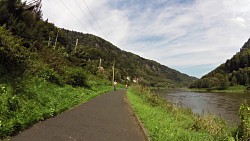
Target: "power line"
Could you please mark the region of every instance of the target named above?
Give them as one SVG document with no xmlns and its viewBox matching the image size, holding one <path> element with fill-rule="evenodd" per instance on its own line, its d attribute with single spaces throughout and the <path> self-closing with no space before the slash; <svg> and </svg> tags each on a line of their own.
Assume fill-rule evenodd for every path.
<svg viewBox="0 0 250 141">
<path fill-rule="evenodd" d="M 97 34 L 99 35 L 98 31 L 96 30 L 95 26 L 93 26 L 90 20 L 86 14 L 85 14 L 84 10 L 80 7 L 79 3 L 75 0 L 74 0 L 78 7 L 85 16 L 87 19 L 90 25 L 92 25 Z"/>
<path fill-rule="evenodd" d="M 69 8 L 60 0 L 59 0 L 63 5 L 75 18 L 80 24 L 81 25 L 82 25 L 85 30 L 88 31 L 81 22 Z"/>
<path fill-rule="evenodd" d="M 85 1 L 86 0 L 83 0 L 84 3 L 90 13 L 98 27 L 103 34 L 106 39 L 106 35 L 103 31 L 96 19 L 94 15 L 93 14 Z"/>
</svg>

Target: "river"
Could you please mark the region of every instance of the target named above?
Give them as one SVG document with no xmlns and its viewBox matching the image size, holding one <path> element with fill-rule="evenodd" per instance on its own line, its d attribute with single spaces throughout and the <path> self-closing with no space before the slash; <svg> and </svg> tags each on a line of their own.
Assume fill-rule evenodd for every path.
<svg viewBox="0 0 250 141">
<path fill-rule="evenodd" d="M 238 114 L 241 103 L 243 103 L 246 99 L 249 105 L 250 99 L 250 93 L 243 93 L 239 94 L 235 93 L 219 93 L 199 92 L 189 92 L 174 90 L 175 91 L 163 90 L 156 90 L 155 92 L 157 93 L 163 98 L 176 104 L 181 105 L 185 107 L 191 108 L 194 113 L 203 114 L 205 114 L 210 113 L 221 117 L 230 122 L 231 122 L 235 123 L 239 121 Z"/>
</svg>

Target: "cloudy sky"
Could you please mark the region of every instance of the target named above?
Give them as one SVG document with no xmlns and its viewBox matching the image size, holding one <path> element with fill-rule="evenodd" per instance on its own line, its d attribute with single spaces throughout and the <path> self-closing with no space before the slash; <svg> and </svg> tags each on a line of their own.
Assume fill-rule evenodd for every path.
<svg viewBox="0 0 250 141">
<path fill-rule="evenodd" d="M 42 5 L 43 17 L 53 23 L 57 26 L 72 30 L 79 31 L 85 33 L 90 33 L 102 37 L 122 49 L 139 55 L 145 58 L 153 60 L 187 74 L 193 76 L 200 77 L 209 72 L 234 55 L 250 37 L 250 0 L 42 0 Z"/>
</svg>

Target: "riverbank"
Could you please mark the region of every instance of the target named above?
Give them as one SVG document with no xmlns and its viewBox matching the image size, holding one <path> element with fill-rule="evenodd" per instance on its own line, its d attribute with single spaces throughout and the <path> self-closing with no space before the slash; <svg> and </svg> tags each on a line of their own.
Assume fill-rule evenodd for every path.
<svg viewBox="0 0 250 141">
<path fill-rule="evenodd" d="M 130 88 L 127 93 L 128 94 L 128 98 L 133 108 L 135 113 L 137 114 L 147 130 L 151 139 L 157 141 L 164 141 L 169 140 L 173 141 L 186 140 L 198 141 L 202 140 L 204 141 L 219 140 L 234 140 L 233 135 L 234 137 L 235 130 L 225 124 L 227 123 L 221 119 L 215 118 L 216 117 L 211 115 L 203 116 L 198 116 L 192 113 L 190 109 L 183 108 L 175 105 L 171 103 L 165 101 L 160 98 L 156 94 L 152 94 L 149 90 L 138 86 L 135 88 Z"/>
<path fill-rule="evenodd" d="M 240 85 L 236 86 L 232 86 L 228 87 L 225 89 L 209 88 L 188 88 L 182 89 L 186 91 L 199 92 L 208 92 L 223 93 L 250 93 L 250 90 L 249 92 L 248 87 Z"/>
</svg>

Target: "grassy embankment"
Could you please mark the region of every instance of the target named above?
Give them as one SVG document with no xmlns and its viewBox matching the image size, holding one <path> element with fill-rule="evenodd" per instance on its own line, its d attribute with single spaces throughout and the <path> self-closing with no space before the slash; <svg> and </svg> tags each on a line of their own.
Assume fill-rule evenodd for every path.
<svg viewBox="0 0 250 141">
<path fill-rule="evenodd" d="M 226 122 L 211 115 L 203 116 L 194 115 L 191 110 L 176 106 L 171 103 L 165 101 L 158 97 L 157 95 L 153 94 L 146 89 L 137 86 L 136 88 L 130 88 L 127 93 L 128 94 L 128 98 L 135 112 L 143 123 L 145 127 L 148 131 L 150 138 L 154 141 L 177 141 L 184 140 L 197 141 L 224 140 L 228 140 L 232 141 L 237 140 L 244 140 L 249 137 L 249 133 L 250 122 L 245 119 L 250 119 L 249 113 L 250 108 L 243 105 L 241 108 L 241 116 L 242 121 L 237 129 L 227 126 Z"/>
<path fill-rule="evenodd" d="M 17 88 L 13 88 L 5 79 L 0 79 L 0 95 L 1 93 L 0 102 L 0 139 L 16 133 L 22 130 L 39 121 L 45 120 L 47 118 L 52 117 L 74 106 L 85 102 L 97 96 L 113 89 L 109 84 L 110 83 L 92 76 L 90 77 L 92 78 L 88 78 L 88 88 L 80 87 L 75 87 L 68 85 L 60 86 L 49 82 L 37 77 L 33 77 L 26 79 L 17 85 L 16 87 L 20 86 L 21 88 L 18 93 L 16 92 Z"/>
</svg>

